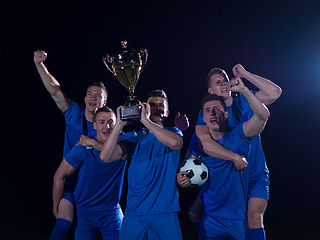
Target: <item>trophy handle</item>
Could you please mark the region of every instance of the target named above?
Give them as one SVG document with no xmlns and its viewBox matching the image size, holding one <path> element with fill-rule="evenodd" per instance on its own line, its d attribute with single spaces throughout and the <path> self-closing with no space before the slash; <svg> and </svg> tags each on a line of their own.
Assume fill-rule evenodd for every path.
<svg viewBox="0 0 320 240">
<path fill-rule="evenodd" d="M 142 70 L 143 70 L 145 65 L 147 62 L 148 54 L 148 50 L 146 49 L 141 49 L 140 51 L 142 64 L 141 69 Z"/>
<path fill-rule="evenodd" d="M 116 76 L 116 74 L 114 70 L 113 69 L 112 64 L 112 60 L 109 58 L 111 58 L 108 54 L 104 56 L 103 55 L 102 59 L 105 65 L 110 72 L 115 76 Z"/>
</svg>

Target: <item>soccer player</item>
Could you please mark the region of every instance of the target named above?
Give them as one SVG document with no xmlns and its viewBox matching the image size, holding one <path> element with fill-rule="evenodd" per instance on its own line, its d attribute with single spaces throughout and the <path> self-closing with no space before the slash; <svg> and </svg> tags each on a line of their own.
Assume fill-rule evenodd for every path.
<svg viewBox="0 0 320 240">
<path fill-rule="evenodd" d="M 58 206 L 61 199 L 64 187 L 64 180 L 79 168 L 79 173 L 78 182 L 74 193 L 77 212 L 78 223 L 75 235 L 75 239 L 96 240 L 97 231 L 100 231 L 103 239 L 119 239 L 120 229 L 122 221 L 122 214 L 119 204 L 126 162 L 120 159 L 111 163 L 105 163 L 99 158 L 100 151 L 94 148 L 88 148 L 82 145 L 77 145 L 65 156 L 54 176 L 53 194 L 54 204 L 54 214 L 57 215 L 58 211 Z M 116 119 L 114 112 L 109 107 L 102 107 L 96 111 L 94 119 L 94 128 L 97 130 L 96 139 L 103 143 L 110 135 L 115 123 Z"/>
<path fill-rule="evenodd" d="M 250 153 L 247 159 L 242 158 L 240 155 L 226 149 L 212 140 L 208 132 L 208 128 L 202 120 L 202 112 L 200 112 L 196 128 L 196 133 L 204 151 L 209 155 L 221 159 L 232 161 L 239 171 L 242 173 L 247 166 L 247 160 L 251 162 L 247 170 L 249 174 L 248 217 L 249 228 L 248 235 L 248 239 L 265 239 L 265 233 L 263 223 L 263 217 L 269 197 L 269 172 L 266 163 L 262 147 L 261 140 L 259 135 L 253 139 Z M 208 91 L 209 94 L 214 94 L 224 97 L 229 115 L 228 120 L 228 126 L 233 127 L 246 121 L 252 114 L 252 110 L 244 97 L 240 94 L 235 94 L 231 95 L 228 82 L 229 80 L 228 76 L 224 70 L 217 68 L 213 68 L 208 75 L 207 79 Z M 236 64 L 232 70 L 234 75 L 240 78 L 244 78 L 256 86 L 260 90 L 252 92 L 267 106 L 275 101 L 280 97 L 282 91 L 280 87 L 268 80 L 264 78 L 251 73 L 245 70 L 241 64 Z M 196 212 L 189 212 L 195 217 Z"/>
<path fill-rule="evenodd" d="M 87 89 L 84 101 L 86 106 L 84 109 L 74 102 L 69 99 L 63 91 L 59 83 L 49 72 L 43 62 L 47 59 L 47 53 L 40 50 L 34 51 L 34 62 L 43 83 L 45 87 L 58 107 L 65 117 L 66 124 L 64 142 L 63 157 L 79 142 L 81 136 L 81 143 L 97 148 L 102 148 L 102 143 L 93 138 L 87 136 L 95 136 L 96 132 L 93 126 L 93 117 L 96 110 L 107 103 L 108 92 L 103 83 L 99 82 L 91 84 Z M 56 218 L 56 224 L 50 236 L 50 240 L 65 239 L 73 221 L 73 217 L 74 207 L 73 209 L 74 200 L 73 193 L 76 182 L 76 173 L 72 178 L 69 177 L 65 187 L 63 195 L 59 204 L 58 212 L 55 214 Z"/>
<path fill-rule="evenodd" d="M 117 112 L 117 122 L 112 133 L 104 145 L 100 155 L 102 160 L 106 162 L 111 162 L 116 160 L 126 153 L 132 158 L 128 170 L 128 184 L 127 203 L 120 235 L 120 240 L 153 239 L 158 239 L 173 240 L 182 239 L 177 213 L 180 209 L 178 199 L 178 193 L 176 183 L 176 170 L 179 163 L 179 158 L 180 150 L 183 145 L 182 132 L 175 127 L 164 127 L 164 120 L 169 115 L 168 100 L 164 90 L 154 90 L 148 96 L 147 103 L 141 103 L 142 109 L 140 122 L 146 127 L 137 132 L 130 132 L 123 135 L 117 143 L 119 133 L 126 124 L 126 122 L 120 120 L 119 116 L 120 106 Z"/>
<path fill-rule="evenodd" d="M 212 157 L 202 152 L 202 159 L 208 166 L 210 170 L 210 176 L 207 183 L 203 186 L 203 199 L 204 209 L 201 220 L 199 231 L 199 235 L 200 239 L 226 239 L 230 237 L 237 239 L 245 239 L 248 226 L 246 218 L 248 185 L 247 182 L 248 179 L 247 172 L 241 174 L 232 161 L 227 161 Z M 233 91 L 239 92 L 246 98 L 254 112 L 253 116 L 247 121 L 233 128 L 228 128 L 227 124 L 228 112 L 223 97 L 209 94 L 204 97 L 202 101 L 203 120 L 207 125 L 209 129 L 211 137 L 225 148 L 238 154 L 245 160 L 249 152 L 251 139 L 261 133 L 269 116 L 269 111 L 253 93 L 245 87 L 240 78 L 236 78 L 230 81 Z M 177 179 L 180 186 L 185 187 L 185 184 L 180 184 L 188 180 L 185 175 L 178 174 Z"/>
</svg>

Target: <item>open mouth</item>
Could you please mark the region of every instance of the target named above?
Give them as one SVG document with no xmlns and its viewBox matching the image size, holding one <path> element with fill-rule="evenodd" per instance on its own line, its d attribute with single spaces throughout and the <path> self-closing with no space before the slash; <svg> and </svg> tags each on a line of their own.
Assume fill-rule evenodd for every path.
<svg viewBox="0 0 320 240">
<path fill-rule="evenodd" d="M 221 89 L 221 92 L 224 93 L 228 91 L 226 88 Z"/>
<path fill-rule="evenodd" d="M 108 131 L 104 131 L 102 132 L 104 136 L 109 136 L 111 132 L 111 129 L 106 130 Z"/>
<path fill-rule="evenodd" d="M 210 119 L 210 122 L 212 123 L 218 121 L 214 118 Z"/>
</svg>

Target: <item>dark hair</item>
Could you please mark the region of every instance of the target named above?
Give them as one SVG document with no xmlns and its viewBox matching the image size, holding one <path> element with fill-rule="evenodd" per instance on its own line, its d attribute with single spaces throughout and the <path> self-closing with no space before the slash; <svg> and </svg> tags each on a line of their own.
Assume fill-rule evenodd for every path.
<svg viewBox="0 0 320 240">
<path fill-rule="evenodd" d="M 203 108 L 205 104 L 206 103 L 210 101 L 212 101 L 216 100 L 220 101 L 225 111 L 226 111 L 226 105 L 223 97 L 213 94 L 207 94 L 202 98 L 201 103 L 201 108 L 203 112 Z"/>
<path fill-rule="evenodd" d="M 225 78 L 225 80 L 229 81 L 229 78 L 227 74 L 223 69 L 219 68 L 212 68 L 207 76 L 206 81 L 208 88 L 210 87 L 211 81 L 211 76 L 215 74 L 219 74 Z"/>
<path fill-rule="evenodd" d="M 103 91 L 105 91 L 106 98 L 107 100 L 108 95 L 108 91 L 104 84 L 101 82 L 94 82 L 90 84 L 87 88 L 87 91 L 89 87 L 94 86 L 102 88 Z"/>
<path fill-rule="evenodd" d="M 149 93 L 147 96 L 147 100 L 151 97 L 161 97 L 165 99 L 168 105 L 168 98 L 166 94 L 163 90 L 154 90 L 150 92 Z"/>
<path fill-rule="evenodd" d="M 115 114 L 115 112 L 110 108 L 106 106 L 99 108 L 95 113 L 93 119 L 94 123 L 95 122 L 97 114 L 101 112 L 111 112 Z"/>
</svg>

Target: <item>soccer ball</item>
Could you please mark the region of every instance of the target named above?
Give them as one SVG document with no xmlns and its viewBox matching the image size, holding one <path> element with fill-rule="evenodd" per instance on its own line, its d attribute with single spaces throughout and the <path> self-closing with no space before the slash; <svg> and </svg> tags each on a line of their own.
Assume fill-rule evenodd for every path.
<svg viewBox="0 0 320 240">
<path fill-rule="evenodd" d="M 190 180 L 189 186 L 193 187 L 197 187 L 202 185 L 205 183 L 209 176 L 209 171 L 207 167 L 200 159 L 196 158 L 189 158 L 191 159 L 184 160 L 180 165 L 180 171 L 185 171 L 190 172 L 186 175 Z"/>
</svg>

